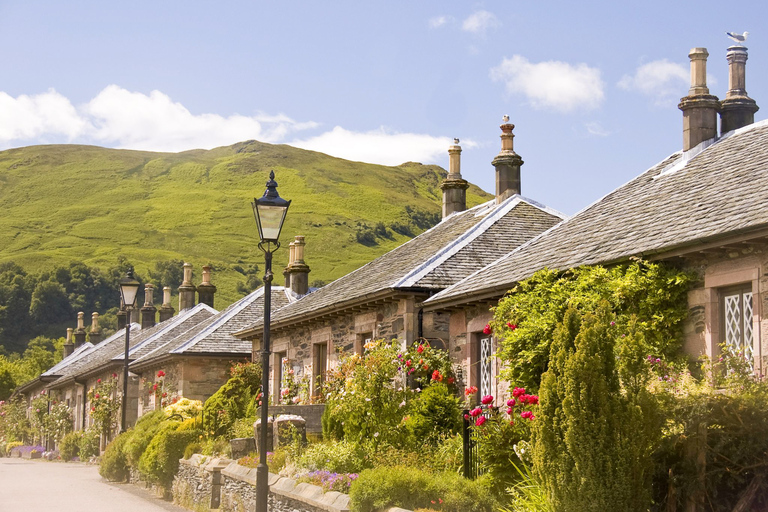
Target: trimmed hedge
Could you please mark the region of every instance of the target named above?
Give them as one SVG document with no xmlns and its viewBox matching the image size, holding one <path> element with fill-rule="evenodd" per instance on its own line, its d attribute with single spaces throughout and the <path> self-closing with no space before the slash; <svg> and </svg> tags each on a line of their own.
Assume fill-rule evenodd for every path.
<svg viewBox="0 0 768 512">
<path fill-rule="evenodd" d="M 171 484 L 179 466 L 179 460 L 183 457 L 186 447 L 200 438 L 202 431 L 196 430 L 177 430 L 179 424 L 175 422 L 169 422 L 164 424 L 158 433 L 154 436 L 139 460 L 138 468 L 143 477 L 150 482 L 159 484 L 167 487 Z"/>
<path fill-rule="evenodd" d="M 99 468 L 99 472 L 101 476 L 111 481 L 123 482 L 128 480 L 130 472 L 124 448 L 133 431 L 128 431 L 120 434 L 108 445 L 101 460 Z"/>
<path fill-rule="evenodd" d="M 420 508 L 434 509 L 438 508 L 443 512 L 492 512 L 496 503 L 487 484 L 487 479 L 483 478 L 474 481 L 468 480 L 457 474 L 448 472 L 438 473 L 429 473 L 411 467 L 399 466 L 397 467 L 382 467 L 362 471 L 352 485 L 350 491 L 350 507 L 352 512 L 370 512 L 384 510 L 393 506 L 413 510 Z"/>
</svg>

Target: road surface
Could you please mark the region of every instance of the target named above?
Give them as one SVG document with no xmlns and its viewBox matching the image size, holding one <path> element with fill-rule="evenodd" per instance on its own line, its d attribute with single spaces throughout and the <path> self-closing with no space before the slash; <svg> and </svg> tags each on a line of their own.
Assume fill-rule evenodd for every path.
<svg viewBox="0 0 768 512">
<path fill-rule="evenodd" d="M 97 466 L 75 463 L 50 462 L 41 460 L 30 460 L 15 458 L 0 458 L 0 512 L 97 512 L 101 511 L 118 512 L 186 512 L 186 510 L 155 497 L 133 485 L 108 483 L 99 476 Z"/>
</svg>

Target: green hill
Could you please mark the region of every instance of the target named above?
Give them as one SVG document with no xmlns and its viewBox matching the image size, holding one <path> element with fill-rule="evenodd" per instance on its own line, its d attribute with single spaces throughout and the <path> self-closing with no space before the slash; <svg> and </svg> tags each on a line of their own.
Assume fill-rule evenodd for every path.
<svg viewBox="0 0 768 512">
<path fill-rule="evenodd" d="M 282 284 L 281 270 L 287 263 L 287 243 L 296 235 L 306 236 L 306 260 L 311 268 L 310 281 L 331 281 L 394 248 L 439 219 L 441 196 L 439 184 L 447 173 L 437 166 L 408 163 L 391 167 L 348 161 L 288 146 L 249 141 L 226 147 L 177 153 L 159 153 L 73 145 L 36 146 L 0 151 L 0 263 L 12 261 L 34 273 L 76 261 L 103 268 L 114 265 L 119 254 L 127 257 L 143 275 L 159 260 L 182 259 L 194 264 L 198 283 L 202 263 L 214 264 L 213 282 L 219 287 L 215 306 L 219 310 L 239 298 L 235 284 L 245 278 L 236 268 L 256 264 L 263 268 L 263 254 L 257 249 L 258 235 L 249 201 L 263 194 L 269 170 L 275 171 L 281 197 L 293 200 L 282 235 L 284 246 L 275 256 L 276 283 Z M 468 190 L 468 204 L 475 205 L 492 196 L 473 186 Z"/>
</svg>

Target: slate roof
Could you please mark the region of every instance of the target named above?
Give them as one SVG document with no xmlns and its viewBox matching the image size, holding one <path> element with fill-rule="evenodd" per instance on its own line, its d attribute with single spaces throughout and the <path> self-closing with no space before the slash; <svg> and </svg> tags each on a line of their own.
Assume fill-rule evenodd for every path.
<svg viewBox="0 0 768 512">
<path fill-rule="evenodd" d="M 157 346 L 151 351 L 145 353 L 133 363 L 139 365 L 172 354 L 237 354 L 250 355 L 252 350 L 252 343 L 235 337 L 231 334 L 245 328 L 264 316 L 264 288 L 262 287 L 231 305 L 223 311 L 201 322 L 189 330 L 171 339 L 161 346 Z M 290 290 L 281 286 L 272 286 L 271 309 L 273 313 L 296 299 Z"/>
<path fill-rule="evenodd" d="M 132 346 L 129 351 L 129 360 L 136 361 L 173 340 L 177 337 L 187 332 L 209 318 L 217 314 L 217 311 L 204 303 L 200 303 L 193 307 L 182 311 L 176 316 L 152 327 L 152 332 L 147 336 L 143 336 L 140 342 Z M 125 353 L 121 352 L 112 357 L 114 361 L 122 362 Z"/>
<path fill-rule="evenodd" d="M 59 375 L 62 370 L 74 362 L 79 360 L 87 355 L 94 347 L 93 343 L 87 342 L 73 350 L 71 354 L 64 358 L 51 368 L 41 374 L 41 377 L 51 377 Z"/>
<path fill-rule="evenodd" d="M 508 289 L 515 283 L 530 276 L 540 268 L 567 269 L 583 265 L 616 262 L 638 255 L 648 256 L 763 228 L 768 227 L 768 208 L 763 207 L 768 200 L 768 121 L 762 121 L 729 133 L 718 140 L 707 141 L 687 152 L 677 152 L 591 205 L 488 266 L 425 301 L 427 306 L 460 300 L 464 297 Z"/>
<path fill-rule="evenodd" d="M 344 303 L 364 299 L 372 295 L 400 289 L 409 290 L 437 291 L 453 284 L 469 273 L 479 269 L 562 219 L 564 215 L 519 195 L 514 195 L 497 206 L 493 200 L 465 211 L 450 215 L 434 227 L 358 269 L 307 295 L 277 311 L 272 318 L 273 325 L 307 315 L 313 316 L 335 308 Z M 258 329 L 262 322 L 256 322 L 247 331 Z M 505 236 L 498 236 L 501 231 Z"/>
</svg>

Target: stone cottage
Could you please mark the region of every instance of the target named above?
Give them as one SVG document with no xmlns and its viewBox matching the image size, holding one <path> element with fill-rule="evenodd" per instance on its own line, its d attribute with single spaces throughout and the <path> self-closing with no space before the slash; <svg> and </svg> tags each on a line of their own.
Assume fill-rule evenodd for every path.
<svg viewBox="0 0 768 512">
<path fill-rule="evenodd" d="M 685 332 L 685 351 L 693 356 L 716 356 L 721 341 L 744 353 L 758 374 L 765 375 L 768 362 L 768 321 L 763 313 L 768 290 L 768 212 L 760 206 L 768 199 L 768 122 L 752 123 L 758 107 L 745 91 L 746 47 L 733 45 L 726 54 L 730 68 L 730 86 L 724 101 L 710 94 L 706 81 L 706 49 L 696 47 L 690 52 L 692 84 L 688 95 L 678 105 L 683 112 L 683 148 L 595 203 L 524 244 L 492 264 L 425 300 L 421 307 L 428 312 L 450 315 L 450 345 L 457 348 L 456 358 L 468 371 L 468 382 L 478 386 L 483 394 L 499 394 L 498 363 L 492 356 L 496 348 L 493 336 L 483 334 L 483 327 L 492 317 L 488 309 L 517 283 L 543 268 L 564 270 L 584 265 L 621 263 L 633 257 L 672 262 L 696 271 L 701 278 L 688 297 L 690 315 Z M 718 111 L 722 122 L 719 137 L 717 129 Z"/>
<path fill-rule="evenodd" d="M 271 318 L 272 359 L 271 364 L 272 400 L 280 403 L 280 385 L 288 372 L 308 380 L 309 394 L 314 397 L 321 388 L 327 370 L 337 362 L 339 350 L 361 352 L 366 341 L 376 338 L 398 339 L 404 346 L 419 338 L 431 339 L 434 345 L 442 347 L 449 338 L 449 315 L 445 312 L 424 313 L 419 305 L 426 299 L 494 261 L 562 220 L 562 214 L 520 195 L 520 171 L 523 161 L 513 150 L 513 126 L 505 120 L 501 127 L 502 149 L 493 161 L 496 171 L 496 198 L 486 203 L 466 210 L 466 190 L 469 184 L 461 178 L 459 141 L 449 148 L 449 173 L 443 184 L 443 218 L 439 224 L 397 248 L 345 276 L 311 293 L 306 288 L 293 290 L 302 297 L 277 311 Z M 260 349 L 263 326 L 260 320 L 234 334 L 244 340 L 252 340 L 254 353 Z M 305 269 L 295 262 L 303 259 L 303 244 L 296 247 L 297 254 L 291 260 L 296 267 L 289 280 L 290 284 L 307 281 L 300 278 Z"/>
</svg>

